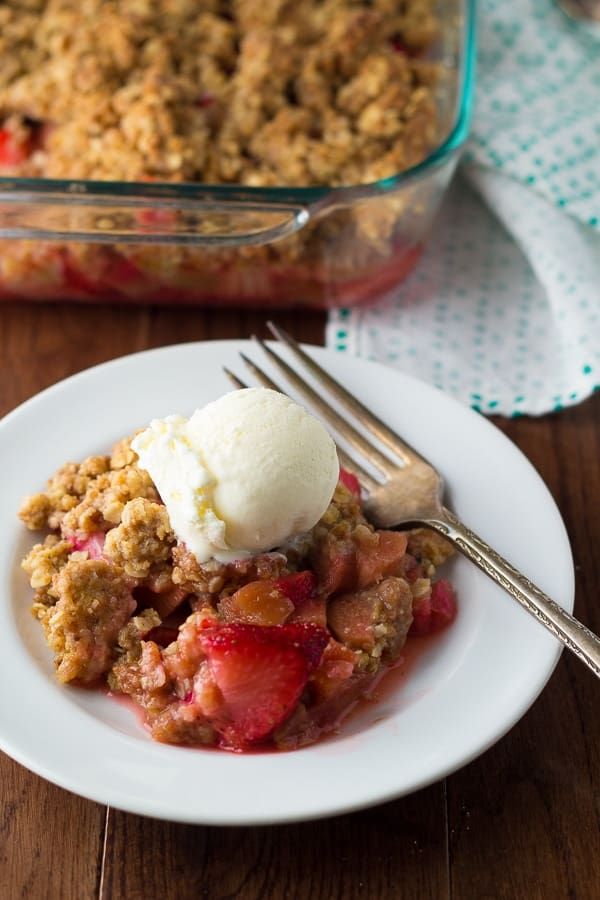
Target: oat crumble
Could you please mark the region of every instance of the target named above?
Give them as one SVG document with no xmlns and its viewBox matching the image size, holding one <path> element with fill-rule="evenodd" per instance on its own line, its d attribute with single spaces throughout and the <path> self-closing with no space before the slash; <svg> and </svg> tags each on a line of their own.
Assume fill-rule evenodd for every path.
<svg viewBox="0 0 600 900">
<path fill-rule="evenodd" d="M 335 187 L 372 184 L 421 162 L 442 137 L 439 94 L 447 73 L 433 58 L 440 31 L 436 0 L 165 0 L 10 0 L 0 5 L 0 176 L 198 184 L 262 188 Z M 6 240 L 0 262 L 0 298 L 119 300 L 130 302 L 289 305 L 351 305 L 377 296 L 406 276 L 418 258 L 419 246 L 437 202 L 439 187 L 427 181 L 320 212 L 299 230 L 262 245 L 110 244 Z M 92 210 L 80 229 L 150 231 L 160 228 L 208 235 L 272 227 L 274 211 L 225 211 L 217 216 L 206 211 L 156 209 L 152 200 L 141 212 Z M 43 226 L 45 210 L 31 215 Z"/>
<path fill-rule="evenodd" d="M 436 138 L 436 108 L 432 92 L 437 66 L 414 57 L 433 43 L 439 30 L 433 0 L 324 0 L 233 0 L 78 0 L 8 1 L 0 7 L 0 120 L 20 145 L 31 150 L 18 164 L 18 175 L 48 178 L 181 181 L 256 186 L 340 185 L 368 183 L 393 174 L 419 161 Z"/>
</svg>

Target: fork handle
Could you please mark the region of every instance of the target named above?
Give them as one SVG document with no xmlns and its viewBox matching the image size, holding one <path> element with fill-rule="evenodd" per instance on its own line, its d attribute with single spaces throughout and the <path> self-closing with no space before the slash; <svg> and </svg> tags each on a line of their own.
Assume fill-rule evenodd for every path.
<svg viewBox="0 0 600 900">
<path fill-rule="evenodd" d="M 443 507 L 441 516 L 428 521 L 428 525 L 446 538 L 463 554 L 503 588 L 593 671 L 600 678 L 600 639 L 543 592 L 484 541 L 464 525 L 452 512 Z"/>
</svg>

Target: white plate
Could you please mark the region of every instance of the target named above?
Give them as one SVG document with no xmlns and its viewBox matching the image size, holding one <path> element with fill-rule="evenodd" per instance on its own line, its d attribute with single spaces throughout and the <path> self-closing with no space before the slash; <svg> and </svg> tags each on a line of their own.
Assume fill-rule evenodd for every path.
<svg viewBox="0 0 600 900">
<path fill-rule="evenodd" d="M 58 685 L 40 627 L 29 613 L 31 592 L 19 562 L 32 543 L 32 536 L 16 520 L 21 496 L 43 489 L 47 477 L 62 463 L 109 450 L 111 444 L 155 417 L 178 411 L 185 415 L 231 388 L 221 368 L 224 364 L 245 377 L 238 353 L 260 354 L 247 341 L 216 341 L 174 346 L 136 354 L 87 370 L 35 396 L 0 422 L 1 491 L 0 598 L 3 625 L 0 634 L 0 745 L 10 756 L 43 777 L 82 796 L 131 812 L 178 821 L 208 824 L 241 824 L 286 822 L 345 812 L 413 792 L 462 766 L 494 743 L 522 716 L 542 690 L 559 657 L 560 645 L 507 595 L 464 559 L 452 561 L 450 576 L 457 589 L 460 607 L 456 623 L 418 656 L 409 673 L 379 700 L 355 713 L 337 735 L 297 752 L 244 755 L 167 746 L 151 741 L 130 709 L 101 694 Z M 385 367 L 310 347 L 310 351 L 367 404 L 438 465 L 451 488 L 451 502 L 457 514 L 567 609 L 572 610 L 574 589 L 572 557 L 563 523 L 548 490 L 525 457 L 487 420 L 425 384 Z"/>
</svg>

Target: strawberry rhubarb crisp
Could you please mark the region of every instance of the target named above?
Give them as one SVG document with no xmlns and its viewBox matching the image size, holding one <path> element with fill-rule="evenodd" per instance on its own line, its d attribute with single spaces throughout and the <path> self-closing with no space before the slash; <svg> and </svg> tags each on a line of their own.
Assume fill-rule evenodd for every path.
<svg viewBox="0 0 600 900">
<path fill-rule="evenodd" d="M 186 419 L 172 415 L 113 447 L 112 453 L 65 465 L 50 479 L 44 492 L 26 498 L 19 515 L 29 529 L 49 532 L 22 561 L 34 591 L 33 612 L 42 625 L 60 683 L 108 687 L 112 693 L 127 695 L 141 708 L 153 738 L 173 744 L 210 745 L 240 751 L 261 747 L 291 749 L 313 742 L 322 734 L 337 728 L 344 717 L 399 659 L 406 639 L 444 628 L 455 616 L 453 591 L 446 580 L 434 580 L 435 571 L 451 552 L 445 541 L 427 530 L 400 532 L 375 530 L 363 515 L 358 481 L 338 467 L 335 446 L 320 424 L 289 399 L 262 388 L 230 393 Z"/>
<path fill-rule="evenodd" d="M 438 114 L 441 66 L 426 57 L 441 35 L 435 0 L 115 0 L 8 0 L 0 4 L 0 177 L 106 181 L 124 184 L 157 182 L 261 188 L 333 187 L 371 184 L 420 163 L 440 140 L 443 127 Z M 379 191 L 376 199 L 334 209 L 293 234 L 263 246 L 227 248 L 157 244 L 11 242 L 0 257 L 0 296 L 94 300 L 98 298 L 190 302 L 199 300 L 283 302 L 289 302 L 291 289 L 300 280 L 292 301 L 317 304 L 330 278 L 347 283 L 347 292 L 367 289 L 354 281 L 384 260 L 386 284 L 397 281 L 408 262 L 389 259 L 408 241 L 397 226 L 406 209 L 407 195 L 384 197 Z M 232 234 L 276 224 L 278 207 L 250 212 L 217 211 L 154 208 L 152 199 L 130 219 L 127 207 L 99 205 L 88 221 L 76 204 L 63 230 L 122 233 L 123 224 L 142 235 L 158 231 Z M 41 228 L 47 221 L 40 210 L 19 215 Z M 422 211 L 426 198 L 415 195 L 411 202 Z"/>
</svg>

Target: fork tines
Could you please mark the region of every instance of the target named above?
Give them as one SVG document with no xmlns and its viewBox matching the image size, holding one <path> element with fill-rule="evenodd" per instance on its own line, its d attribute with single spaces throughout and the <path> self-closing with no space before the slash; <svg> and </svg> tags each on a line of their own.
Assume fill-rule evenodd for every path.
<svg viewBox="0 0 600 900">
<path fill-rule="evenodd" d="M 284 359 L 262 340 L 254 338 L 272 363 L 285 377 L 290 384 L 333 431 L 355 450 L 384 479 L 397 471 L 399 465 L 404 465 L 423 459 L 418 453 L 390 429 L 307 354 L 289 334 L 269 321 L 268 328 L 276 339 L 287 347 L 293 356 L 314 379 L 318 387 L 325 389 L 338 404 L 349 412 L 354 421 L 395 454 L 397 463 L 386 455 L 359 431 L 348 419 L 341 415 L 287 363 Z M 355 473 L 368 489 L 376 487 L 379 481 L 372 478 L 361 464 L 340 450 L 341 464 Z M 242 354 L 242 358 L 256 379 L 264 386 L 281 391 L 280 387 L 253 362 Z M 244 384 L 239 379 L 230 375 L 238 387 Z"/>
<path fill-rule="evenodd" d="M 337 446 L 337 450 L 340 463 L 344 468 L 353 473 L 363 481 L 364 486 L 371 489 L 375 487 L 375 483 L 369 474 L 356 464 L 341 447 Z M 271 379 L 266 373 L 244 354 L 240 353 L 241 358 L 254 377 L 262 386 L 279 392 L 287 396 L 287 392 Z M 232 382 L 239 388 L 244 388 L 248 386 L 240 379 L 226 368 L 223 369 Z M 262 346 L 267 353 L 272 352 L 258 338 L 254 337 L 258 344 Z M 273 354 L 277 361 L 282 362 L 274 353 Z"/>
</svg>

